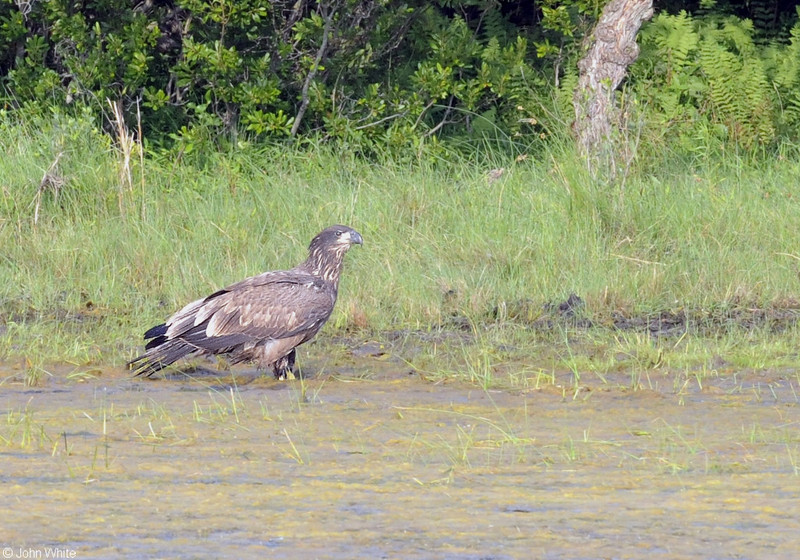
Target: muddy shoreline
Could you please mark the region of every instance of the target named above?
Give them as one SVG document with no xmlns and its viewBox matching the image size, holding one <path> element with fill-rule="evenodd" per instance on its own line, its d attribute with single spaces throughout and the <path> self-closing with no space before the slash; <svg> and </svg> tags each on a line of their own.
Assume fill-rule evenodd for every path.
<svg viewBox="0 0 800 560">
<path fill-rule="evenodd" d="M 578 296 L 550 306 L 499 310 L 495 322 L 510 321 L 539 337 L 533 346 L 488 338 L 486 328 L 457 316 L 440 328 L 384 332 L 372 340 L 359 333 L 319 337 L 298 356 L 302 378 L 279 382 L 249 366 L 229 368 L 217 361 L 191 360 L 155 379 L 132 378 L 124 368 L 99 364 L 47 365 L 32 387 L 26 363 L 0 364 L 0 486 L 7 514 L 0 528 L 0 544 L 18 551 L 67 550 L 77 558 L 217 558 L 225 556 L 284 558 L 443 558 L 460 560 L 527 558 L 726 558 L 793 557 L 797 551 L 800 526 L 800 372 L 796 366 L 738 368 L 721 355 L 682 371 L 663 365 L 654 349 L 666 340 L 672 346 L 687 332 L 759 329 L 775 332 L 796 326 L 796 309 L 663 313 L 645 317 L 588 317 Z M 568 365 L 562 334 L 567 331 L 568 349 L 603 361 L 592 334 L 598 330 L 639 333 L 645 358 L 608 348 L 613 366 L 588 370 Z M 492 358 L 484 363 L 492 383 L 461 373 L 486 351 Z M 89 308 L 83 315 L 60 318 L 82 327 L 106 317 Z"/>
</svg>

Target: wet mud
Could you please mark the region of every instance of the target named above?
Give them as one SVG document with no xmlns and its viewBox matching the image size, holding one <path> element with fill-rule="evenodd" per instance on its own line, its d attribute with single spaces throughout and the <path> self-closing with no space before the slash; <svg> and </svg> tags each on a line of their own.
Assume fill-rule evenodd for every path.
<svg viewBox="0 0 800 560">
<path fill-rule="evenodd" d="M 688 333 L 717 336 L 726 332 L 760 329 L 769 332 L 781 332 L 796 326 L 800 320 L 800 302 L 792 298 L 773 302 L 765 306 L 747 302 L 728 302 L 707 308 L 683 308 L 663 310 L 645 314 L 633 314 L 617 310 L 604 315 L 590 313 L 581 297 L 573 293 L 565 300 L 541 304 L 532 300 L 521 300 L 504 303 L 495 307 L 490 315 L 491 320 L 512 321 L 538 331 L 547 332 L 557 328 L 574 328 L 586 330 L 595 328 L 646 333 L 653 338 L 678 336 Z M 450 322 L 454 326 L 465 322 L 455 315 Z"/>
<path fill-rule="evenodd" d="M 668 372 L 653 371 L 648 384 L 631 387 L 629 382 L 577 383 L 566 372 L 537 389 L 485 390 L 461 383 L 433 383 L 393 360 L 377 344 L 358 347 L 347 365 L 310 360 L 304 379 L 277 382 L 246 368 L 225 372 L 201 368 L 155 380 L 132 379 L 122 369 L 58 370 L 39 387 L 26 387 L 18 370 L 0 367 L 0 494 L 3 506 L 0 543 L 14 554 L 58 549 L 74 552 L 74 558 L 438 558 L 459 559 L 554 558 L 790 558 L 800 549 L 800 388 L 796 371 L 737 372 L 700 385 L 676 387 Z"/>
</svg>

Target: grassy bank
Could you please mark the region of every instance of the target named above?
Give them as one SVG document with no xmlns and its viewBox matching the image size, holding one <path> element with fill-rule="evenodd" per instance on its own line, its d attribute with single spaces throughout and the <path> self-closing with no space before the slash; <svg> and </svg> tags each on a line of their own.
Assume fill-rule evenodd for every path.
<svg viewBox="0 0 800 560">
<path fill-rule="evenodd" d="M 337 309 L 325 333 L 349 329 L 372 333 L 446 325 L 454 317 L 473 326 L 507 324 L 516 338 L 547 311 L 546 305 L 577 293 L 586 304 L 579 311 L 595 325 L 612 325 L 616 319 L 665 312 L 722 318 L 755 309 L 795 309 L 800 292 L 800 164 L 789 156 L 748 164 L 732 156 L 692 165 L 673 162 L 613 185 L 592 180 L 568 151 L 549 150 L 523 160 L 486 151 L 469 158 L 429 156 L 412 161 L 363 162 L 342 148 L 256 150 L 245 145 L 232 154 L 188 155 L 178 162 L 132 154 L 128 176 L 119 147 L 78 120 L 61 120 L 45 128 L 2 122 L 0 181 L 0 360 L 121 364 L 139 348 L 142 330 L 172 313 L 180 304 L 262 270 L 289 267 L 304 259 L 307 243 L 317 231 L 333 223 L 349 224 L 363 233 L 365 245 L 348 255 Z M 489 170 L 506 168 L 499 180 L 487 179 Z"/>
</svg>

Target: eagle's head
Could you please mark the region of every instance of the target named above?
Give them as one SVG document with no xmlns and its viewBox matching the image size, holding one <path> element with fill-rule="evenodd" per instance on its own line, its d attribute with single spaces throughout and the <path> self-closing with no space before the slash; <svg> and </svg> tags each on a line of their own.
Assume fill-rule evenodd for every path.
<svg viewBox="0 0 800 560">
<path fill-rule="evenodd" d="M 344 255 L 353 244 L 363 245 L 362 236 L 354 229 L 341 225 L 335 225 L 325 229 L 313 238 L 309 246 L 309 256 L 304 266 L 314 274 L 322 277 L 325 281 L 330 282 L 336 287 L 338 283 L 339 276 L 342 266 Z"/>
<path fill-rule="evenodd" d="M 327 251 L 331 251 L 342 254 L 348 250 L 352 245 L 357 244 L 362 245 L 363 241 L 362 236 L 355 230 L 349 227 L 341 225 L 335 225 L 327 228 L 320 232 L 311 242 L 308 250 L 313 253 L 317 250 Z"/>
</svg>

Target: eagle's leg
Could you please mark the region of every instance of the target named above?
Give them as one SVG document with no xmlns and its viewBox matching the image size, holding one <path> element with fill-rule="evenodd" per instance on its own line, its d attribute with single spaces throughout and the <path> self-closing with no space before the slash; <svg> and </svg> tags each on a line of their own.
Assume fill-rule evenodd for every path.
<svg viewBox="0 0 800 560">
<path fill-rule="evenodd" d="M 230 372 L 231 368 L 231 363 L 222 355 L 217 355 L 213 356 L 209 355 L 207 359 L 211 360 L 213 359 L 218 370 L 226 372 Z"/>
<path fill-rule="evenodd" d="M 296 356 L 295 349 L 292 349 L 290 353 L 278 359 L 273 365 L 274 375 L 276 379 L 287 379 L 290 372 L 294 378 L 294 368 Z"/>
</svg>

